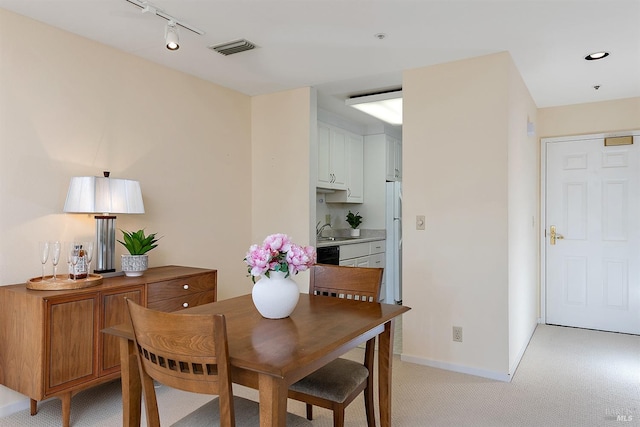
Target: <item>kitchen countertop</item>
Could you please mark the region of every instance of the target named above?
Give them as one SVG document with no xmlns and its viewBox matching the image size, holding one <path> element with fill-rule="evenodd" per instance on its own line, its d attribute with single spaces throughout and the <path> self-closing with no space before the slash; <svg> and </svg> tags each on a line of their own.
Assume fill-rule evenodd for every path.
<svg viewBox="0 0 640 427">
<path fill-rule="evenodd" d="M 382 233 L 378 232 L 362 233 L 361 237 L 346 237 L 342 236 L 338 237 L 334 237 L 332 241 L 331 238 L 322 238 L 317 241 L 316 247 L 321 247 L 334 246 L 354 244 L 361 243 L 365 243 L 375 241 L 386 240 L 385 234 L 383 229 Z"/>
</svg>

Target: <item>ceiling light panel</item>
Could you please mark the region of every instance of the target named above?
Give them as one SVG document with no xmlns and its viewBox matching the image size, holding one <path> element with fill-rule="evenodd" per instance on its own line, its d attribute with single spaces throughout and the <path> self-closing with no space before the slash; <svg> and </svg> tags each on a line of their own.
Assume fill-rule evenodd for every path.
<svg viewBox="0 0 640 427">
<path fill-rule="evenodd" d="M 402 125 L 403 112 L 402 107 L 403 103 L 402 96 L 402 91 L 393 91 L 384 93 L 369 95 L 354 97 L 346 100 L 345 104 L 364 112 L 388 123 L 395 125 Z"/>
</svg>

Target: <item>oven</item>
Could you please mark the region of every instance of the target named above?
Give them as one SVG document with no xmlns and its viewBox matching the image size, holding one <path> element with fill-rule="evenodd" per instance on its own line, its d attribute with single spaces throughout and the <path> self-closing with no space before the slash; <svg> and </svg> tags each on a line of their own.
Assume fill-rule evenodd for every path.
<svg viewBox="0 0 640 427">
<path fill-rule="evenodd" d="M 340 253 L 339 246 L 338 245 L 334 246 L 317 247 L 316 252 L 317 250 L 317 263 L 322 264 L 326 264 L 339 265 L 339 257 Z"/>
</svg>

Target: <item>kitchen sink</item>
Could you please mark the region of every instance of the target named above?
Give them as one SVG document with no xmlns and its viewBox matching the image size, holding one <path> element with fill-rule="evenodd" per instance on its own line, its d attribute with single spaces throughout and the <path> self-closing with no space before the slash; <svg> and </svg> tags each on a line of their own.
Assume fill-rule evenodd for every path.
<svg viewBox="0 0 640 427">
<path fill-rule="evenodd" d="M 351 240 L 355 239 L 352 237 L 321 237 L 317 239 L 318 242 L 337 241 L 342 241 Z"/>
</svg>

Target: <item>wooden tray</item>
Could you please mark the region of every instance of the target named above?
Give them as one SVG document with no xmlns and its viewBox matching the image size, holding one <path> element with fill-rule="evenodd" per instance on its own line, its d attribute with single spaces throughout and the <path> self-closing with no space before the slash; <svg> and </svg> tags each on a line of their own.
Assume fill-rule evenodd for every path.
<svg viewBox="0 0 640 427">
<path fill-rule="evenodd" d="M 85 288 L 98 285 L 103 282 L 103 276 L 96 274 L 89 274 L 87 278 L 75 280 L 71 279 L 66 275 L 57 275 L 55 282 L 52 275 L 45 276 L 43 281 L 42 276 L 29 279 L 26 284 L 26 289 L 39 290 L 64 290 Z"/>
</svg>

